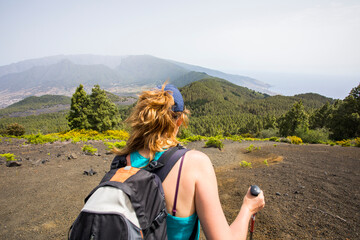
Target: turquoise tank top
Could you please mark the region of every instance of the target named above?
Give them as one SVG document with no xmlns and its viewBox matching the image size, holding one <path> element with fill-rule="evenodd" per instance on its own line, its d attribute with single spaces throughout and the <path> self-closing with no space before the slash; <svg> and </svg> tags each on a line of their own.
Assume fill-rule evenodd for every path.
<svg viewBox="0 0 360 240">
<path fill-rule="evenodd" d="M 194 228 L 195 224 L 198 224 L 196 239 L 199 239 L 200 231 L 200 224 L 199 219 L 196 223 L 197 217 L 196 211 L 194 214 L 188 217 L 182 218 L 170 215 L 169 213 L 167 216 L 167 234 L 169 240 L 178 240 L 189 239 L 191 235 Z M 147 166 L 149 162 L 149 158 L 145 158 L 137 151 L 130 154 L 131 165 L 132 167 L 141 168 Z M 153 161 L 157 161 L 161 156 L 165 152 L 156 152 Z"/>
</svg>

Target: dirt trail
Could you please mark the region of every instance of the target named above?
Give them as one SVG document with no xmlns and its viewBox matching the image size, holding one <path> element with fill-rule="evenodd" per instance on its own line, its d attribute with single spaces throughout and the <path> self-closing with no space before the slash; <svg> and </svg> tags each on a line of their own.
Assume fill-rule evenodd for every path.
<svg viewBox="0 0 360 240">
<path fill-rule="evenodd" d="M 241 205 L 242 198 L 250 184 L 257 184 L 262 188 L 266 197 L 266 207 L 257 216 L 254 239 L 360 239 L 360 148 L 319 145 L 294 145 L 270 142 L 245 142 L 241 143 L 225 141 L 225 148 L 221 151 L 214 148 L 203 148 L 204 142 L 190 143 L 187 147 L 205 152 L 212 160 L 217 174 L 220 196 L 224 211 L 229 223 L 233 221 Z M 88 156 L 81 153 L 82 143 L 59 143 L 40 145 L 21 145 L 24 140 L 13 140 L 9 142 L 4 139 L 0 144 L 0 153 L 10 152 L 22 158 L 22 167 L 7 168 L 3 163 L 0 168 L 0 239 L 65 239 L 68 228 L 76 217 L 83 205 L 83 200 L 93 187 L 97 185 L 108 168 L 113 156 L 105 154 L 106 150 L 102 142 L 87 142 L 98 149 L 101 156 Z M 238 164 L 242 161 L 252 162 L 253 168 L 243 168 Z M 83 175 L 83 171 L 91 168 L 98 173 L 93 176 Z M 247 153 L 246 148 L 251 144 L 262 149 Z M 67 159 L 71 154 L 76 155 L 77 159 Z M 264 164 L 265 158 L 270 166 Z"/>
</svg>

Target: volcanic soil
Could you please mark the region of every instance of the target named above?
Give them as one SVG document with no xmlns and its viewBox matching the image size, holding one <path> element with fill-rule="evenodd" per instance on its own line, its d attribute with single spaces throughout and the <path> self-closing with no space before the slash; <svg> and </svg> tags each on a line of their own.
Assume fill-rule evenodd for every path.
<svg viewBox="0 0 360 240">
<path fill-rule="evenodd" d="M 217 175 L 220 197 L 224 211 L 229 223 L 234 220 L 240 208 L 243 196 L 250 185 L 255 184 L 261 187 L 265 194 L 266 206 L 256 217 L 254 239 L 360 239 L 360 148 L 320 145 L 293 145 L 285 143 L 263 142 L 240 142 L 224 141 L 225 147 L 221 150 L 214 148 L 204 148 L 204 142 L 188 143 L 188 148 L 204 151 L 212 161 Z M 0 153 L 14 153 L 23 165 L 16 167 L 7 167 L 4 159 L 0 160 L 0 239 L 66 239 L 69 227 L 81 210 L 84 198 L 99 182 L 109 167 L 114 155 L 108 155 L 103 142 L 92 141 L 86 143 L 98 148 L 98 154 L 93 156 L 83 154 L 81 150 L 84 143 L 56 142 L 52 144 L 36 145 L 23 144 L 25 140 L 3 138 L 0 144 Z M 241 161 L 251 162 L 252 168 L 239 166 Z M 87 175 L 83 173 L 91 169 L 97 173 L 93 175 Z M 255 148 L 251 152 L 246 149 L 252 144 Z"/>
</svg>

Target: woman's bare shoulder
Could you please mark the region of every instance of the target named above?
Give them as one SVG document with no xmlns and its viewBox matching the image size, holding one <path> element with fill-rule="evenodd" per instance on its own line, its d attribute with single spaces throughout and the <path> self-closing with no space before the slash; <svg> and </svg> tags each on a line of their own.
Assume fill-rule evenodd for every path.
<svg viewBox="0 0 360 240">
<path fill-rule="evenodd" d="M 191 150 L 189 151 L 185 154 L 189 157 L 200 160 L 206 160 L 210 158 L 204 153 L 200 151 L 196 150 Z"/>
<path fill-rule="evenodd" d="M 193 165 L 200 166 L 211 166 L 212 168 L 212 164 L 210 158 L 204 153 L 200 151 L 194 150 L 190 150 L 190 151 L 186 153 L 186 157 L 189 158 Z"/>
</svg>

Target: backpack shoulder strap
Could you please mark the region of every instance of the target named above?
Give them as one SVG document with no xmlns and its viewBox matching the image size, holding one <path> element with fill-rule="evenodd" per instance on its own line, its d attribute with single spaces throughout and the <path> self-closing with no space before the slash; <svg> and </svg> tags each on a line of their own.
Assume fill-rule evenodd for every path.
<svg viewBox="0 0 360 240">
<path fill-rule="evenodd" d="M 175 147 L 173 147 L 167 150 L 158 160 L 159 161 L 154 161 L 150 162 L 149 166 L 146 167 L 145 170 L 152 172 L 157 168 L 159 168 L 163 167 L 175 152 L 180 149 L 181 149 L 185 148 L 179 144 Z M 111 163 L 110 170 L 115 169 L 121 168 L 127 166 L 127 164 L 126 155 L 116 155 Z"/>
<path fill-rule="evenodd" d="M 111 164 L 110 170 L 113 169 L 121 168 L 126 166 L 127 164 L 126 155 L 116 155 Z"/>
<path fill-rule="evenodd" d="M 186 152 L 190 150 L 183 147 L 182 145 L 178 144 L 178 145 L 169 149 L 164 153 L 162 155 L 158 160 L 159 161 L 153 161 L 144 169 L 155 174 L 159 176 L 162 182 L 163 181 L 176 163 Z M 112 161 L 110 170 L 125 167 L 127 164 L 126 155 L 117 155 Z"/>
<path fill-rule="evenodd" d="M 190 149 L 187 149 L 180 145 L 176 145 L 178 146 L 171 148 L 167 151 L 159 158 L 157 165 L 162 165 L 162 167 L 150 169 L 146 169 L 151 172 L 152 172 L 158 176 L 162 182 L 163 182 L 166 177 L 176 163 L 186 152 L 190 151 Z"/>
</svg>

